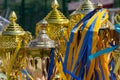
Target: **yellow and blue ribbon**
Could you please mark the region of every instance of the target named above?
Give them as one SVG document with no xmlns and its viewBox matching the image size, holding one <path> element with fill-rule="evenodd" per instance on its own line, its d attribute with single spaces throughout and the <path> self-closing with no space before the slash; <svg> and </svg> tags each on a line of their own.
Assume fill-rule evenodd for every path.
<svg viewBox="0 0 120 80">
<path fill-rule="evenodd" d="M 98 36 L 99 29 L 101 28 L 101 24 L 107 19 L 108 19 L 108 15 L 107 10 L 103 9 L 99 9 L 101 10 L 95 10 L 93 11 L 87 15 L 81 20 L 77 23 L 75 27 L 72 29 L 69 42 L 67 43 L 66 54 L 65 52 L 65 57 L 63 65 L 63 70 L 66 75 L 67 76 L 68 76 L 67 78 L 72 80 L 73 79 L 78 79 L 80 78 L 81 80 L 86 79 L 92 79 L 92 78 L 94 71 L 95 64 L 95 60 L 89 60 L 101 55 L 104 51 L 100 52 L 98 53 L 100 54 L 96 53 L 97 49 L 97 40 L 96 40 Z M 79 30 L 82 30 L 81 34 L 81 39 L 76 38 L 79 37 L 80 37 L 79 34 Z M 102 73 L 101 74 L 106 77 L 105 74 L 104 75 L 102 71 L 103 67 L 103 65 L 100 69 Z M 89 59 L 90 54 L 91 55 L 95 55 L 95 57 L 93 57 Z M 105 50 L 105 51 L 110 52 L 111 50 L 112 49 L 109 49 Z M 99 78 L 95 73 L 94 75 L 95 79 L 96 77 Z M 97 64 L 101 65 L 100 63 Z M 113 48 L 114 49 L 117 47 Z M 69 74 L 70 76 L 67 75 Z M 103 79 L 105 78 L 100 78 Z"/>
</svg>

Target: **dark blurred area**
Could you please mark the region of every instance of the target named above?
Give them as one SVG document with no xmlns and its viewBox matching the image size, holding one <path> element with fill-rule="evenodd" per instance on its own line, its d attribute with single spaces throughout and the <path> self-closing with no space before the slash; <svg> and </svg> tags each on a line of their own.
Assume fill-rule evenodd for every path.
<svg viewBox="0 0 120 80">
<path fill-rule="evenodd" d="M 52 0 L 0 0 L 0 14 L 1 14 L 0 16 L 4 16 L 3 17 L 8 19 L 9 17 L 9 13 L 14 10 L 16 13 L 18 17 L 18 21 L 17 21 L 24 29 L 25 30 L 29 31 L 33 34 L 31 35 L 35 35 L 35 27 L 37 22 L 41 20 L 49 13 L 52 8 L 51 9 L 51 4 Z M 63 14 L 67 17 L 69 17 L 70 12 L 73 12 L 69 9 L 71 8 L 75 5 L 73 3 L 72 6 L 70 6 L 71 2 L 79 2 L 84 0 L 58 0 L 60 6 L 59 8 L 62 13 L 63 11 Z M 111 3 L 109 7 L 113 7 L 115 8 L 120 7 L 120 0 L 114 0 L 112 6 Z M 103 0 L 105 1 L 107 0 Z"/>
</svg>

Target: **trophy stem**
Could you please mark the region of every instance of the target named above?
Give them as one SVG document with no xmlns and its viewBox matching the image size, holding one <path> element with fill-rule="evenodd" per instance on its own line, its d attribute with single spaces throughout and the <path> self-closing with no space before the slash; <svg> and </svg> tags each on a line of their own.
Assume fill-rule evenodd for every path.
<svg viewBox="0 0 120 80">
<path fill-rule="evenodd" d="M 7 71 L 7 76 L 8 80 L 10 80 L 10 75 L 12 71 L 13 66 L 16 58 L 17 54 L 21 47 L 21 40 L 18 44 L 18 45 L 12 57 L 11 61 L 8 72 Z"/>
</svg>

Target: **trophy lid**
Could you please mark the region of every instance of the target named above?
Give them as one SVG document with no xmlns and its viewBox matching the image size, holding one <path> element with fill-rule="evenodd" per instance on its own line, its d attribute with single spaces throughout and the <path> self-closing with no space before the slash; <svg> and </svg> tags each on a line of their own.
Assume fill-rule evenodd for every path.
<svg viewBox="0 0 120 80">
<path fill-rule="evenodd" d="M 70 21 L 62 14 L 64 13 L 62 13 L 57 9 L 59 6 L 58 2 L 56 1 L 58 0 L 53 0 L 52 5 L 52 9 L 53 7 L 52 12 L 51 10 L 49 14 L 48 12 L 48 15 L 44 18 L 46 19 L 48 23 L 55 24 L 66 24 Z"/>
<path fill-rule="evenodd" d="M 17 17 L 15 12 L 14 11 L 10 14 L 9 19 L 11 23 L 9 25 L 8 24 L 4 30 L 3 29 L 2 35 L 8 35 L 6 36 L 11 35 L 24 35 L 25 33 L 25 31 L 21 28 L 23 27 L 19 26 L 20 25 L 16 23 Z"/>
<path fill-rule="evenodd" d="M 31 48 L 35 49 L 35 48 L 39 49 L 43 48 L 44 49 L 54 48 L 55 46 L 55 45 L 54 41 L 50 39 L 48 35 L 46 34 L 46 30 L 45 30 L 47 25 L 47 21 L 43 20 L 38 23 L 41 25 L 41 30 L 40 30 L 38 35 L 39 35 L 37 39 L 34 40 L 29 43 L 28 48 L 30 48 L 31 50 Z"/>
<path fill-rule="evenodd" d="M 93 3 L 89 0 L 84 0 L 82 4 L 75 10 L 77 11 L 75 11 L 70 15 L 82 14 L 86 14 L 95 9 L 95 7 Z"/>
</svg>

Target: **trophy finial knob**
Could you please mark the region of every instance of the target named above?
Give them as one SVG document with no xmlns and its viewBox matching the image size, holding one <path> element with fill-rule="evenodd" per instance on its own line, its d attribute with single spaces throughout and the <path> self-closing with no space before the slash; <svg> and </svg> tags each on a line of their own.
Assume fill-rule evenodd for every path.
<svg viewBox="0 0 120 80">
<path fill-rule="evenodd" d="M 53 0 L 52 4 L 52 8 L 55 9 L 59 7 L 58 1 L 57 0 Z"/>
<path fill-rule="evenodd" d="M 9 20 L 12 22 L 10 23 L 15 23 L 17 19 L 16 13 L 13 11 L 12 11 L 9 17 Z"/>
</svg>

